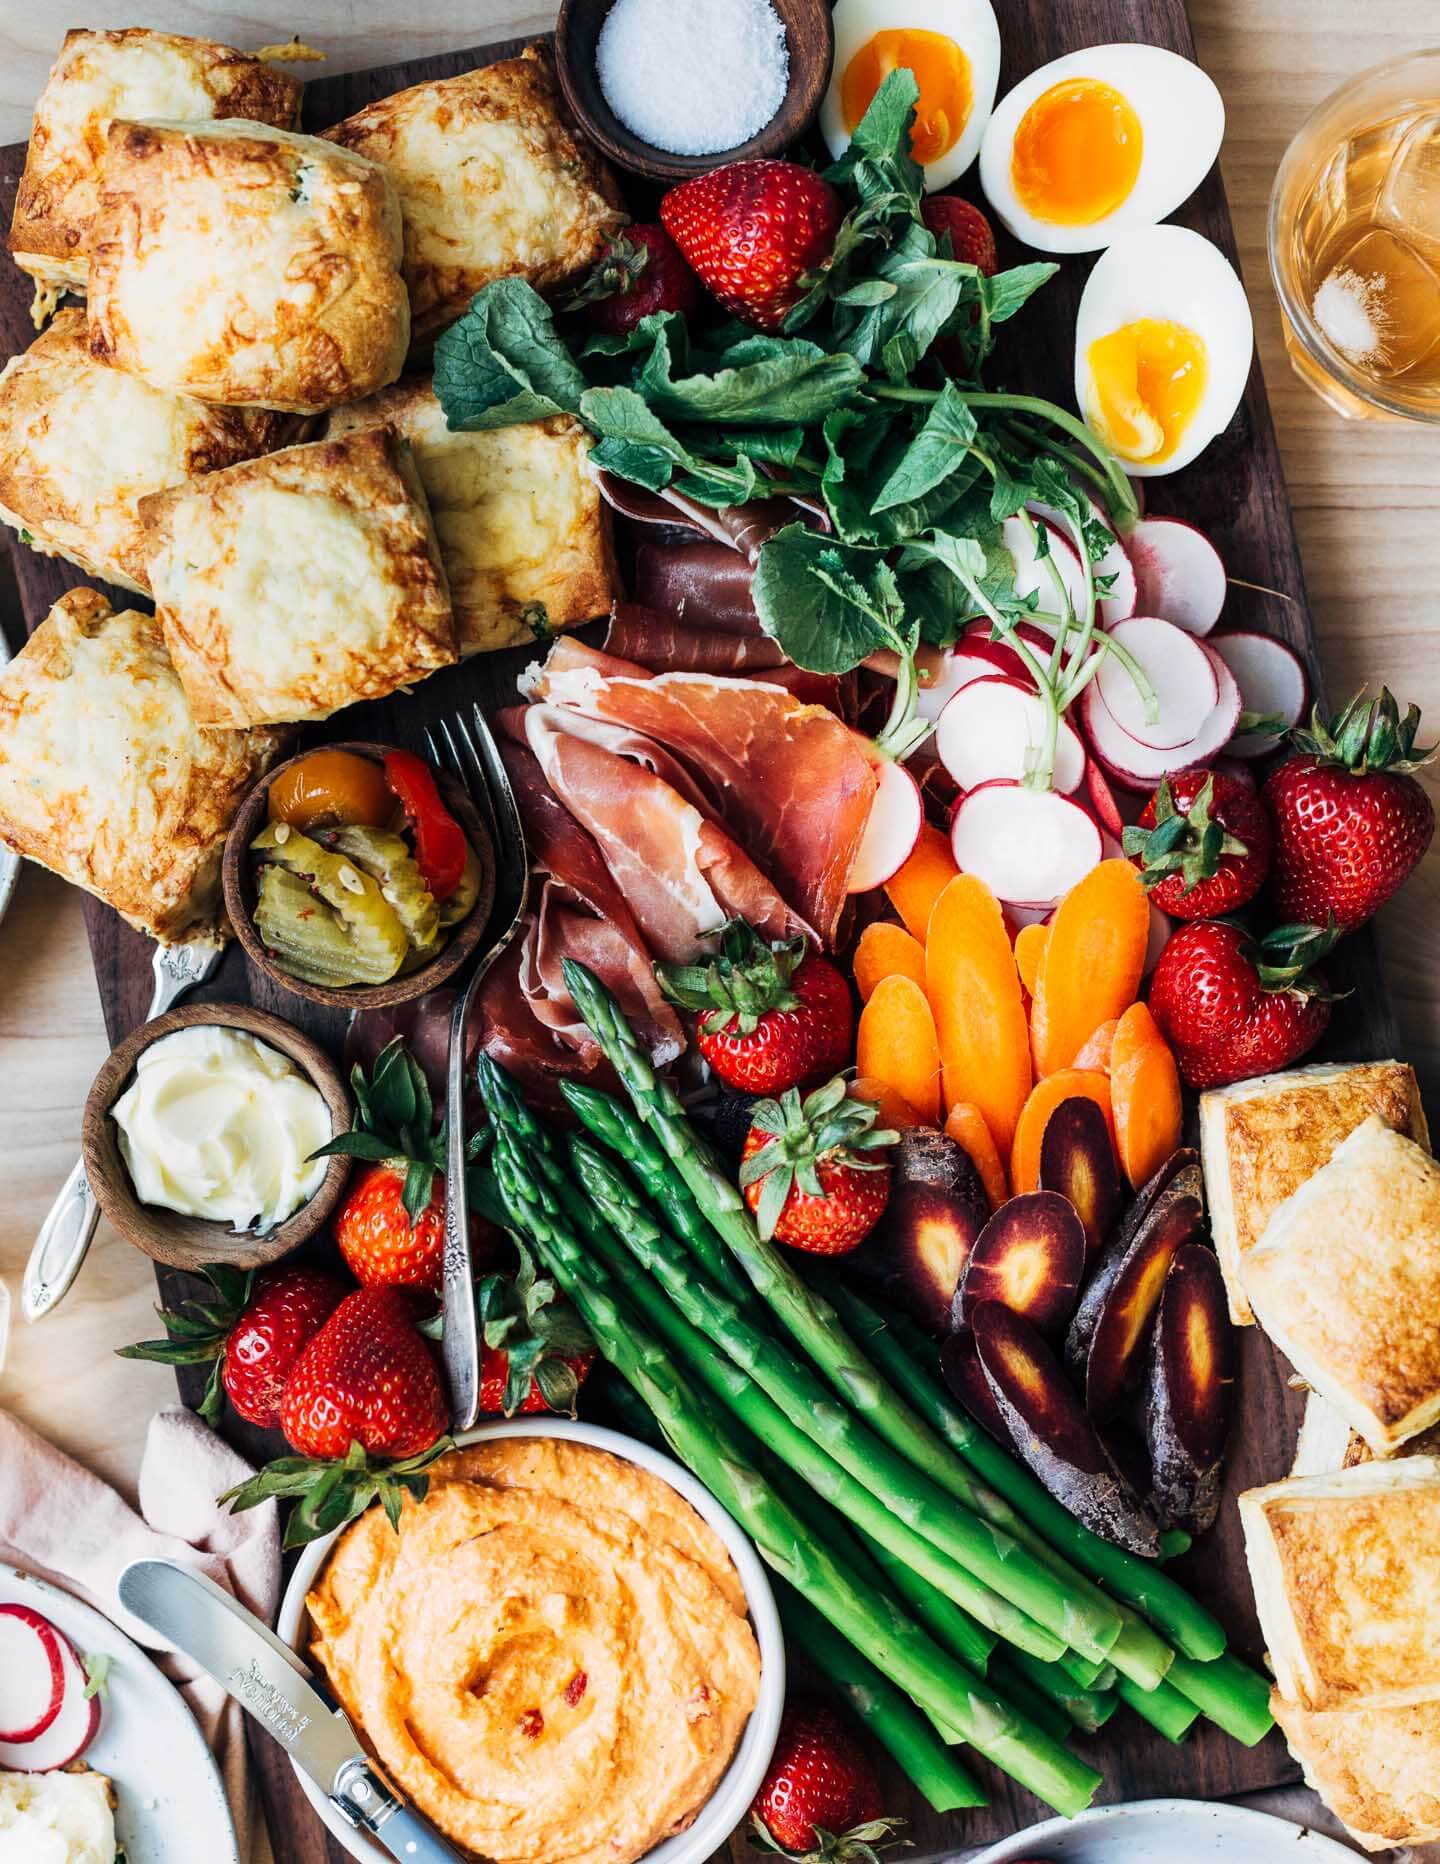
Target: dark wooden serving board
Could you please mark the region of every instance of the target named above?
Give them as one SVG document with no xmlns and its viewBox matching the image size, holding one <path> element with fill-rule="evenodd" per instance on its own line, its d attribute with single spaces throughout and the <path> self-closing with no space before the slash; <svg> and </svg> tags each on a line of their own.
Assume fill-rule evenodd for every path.
<svg viewBox="0 0 1440 1864">
<path fill-rule="evenodd" d="M 1253 626 L 1285 637 L 1318 673 L 1295 534 L 1263 382 L 1256 364 L 1243 408 L 1229 432 L 1186 471 L 1147 483 L 1152 509 L 1190 517 L 1213 535 L 1233 577 L 1279 595 L 1234 587 L 1227 612 L 1228 625 Z M 1258 1640 L 1234 1498 L 1241 1489 L 1285 1473 L 1301 1405 L 1286 1383 L 1287 1368 L 1254 1328 L 1243 1334 L 1241 1420 L 1220 1525 L 1176 1571 L 1223 1619 L 1242 1653 L 1257 1658 Z M 1122 1710 L 1102 1736 L 1078 1744 L 1105 1775 L 1104 1800 L 1167 1794 L 1220 1797 L 1293 1780 L 1299 1775 L 1277 1735 L 1248 1751 L 1203 1722 L 1176 1748 Z M 1042 62 L 1088 44 L 1143 39 L 1194 57 L 1184 0 L 995 0 L 1006 51 L 1001 90 Z M 519 650 L 474 660 L 430 679 L 412 695 L 349 710 L 326 728 L 329 734 L 407 742 L 419 749 L 425 724 L 463 698 L 497 704 L 514 699 L 513 680 L 532 653 Z M 1010 327 L 1011 352 L 992 373 L 1069 402 L 1074 308 L 1088 265 L 1084 258 L 1070 261 L 1033 307 Z M 150 946 L 106 908 L 87 897 L 85 911 L 109 1036 L 116 1043 L 143 1019 L 150 991 Z M 318 130 L 406 84 L 452 74 L 516 53 L 524 41 L 511 41 L 370 71 L 316 79 L 306 87 L 305 126 Z M 993 1798 L 988 1810 L 936 1818 L 895 1774 L 889 1803 L 910 1816 L 909 1832 L 920 1855 L 990 1841 L 1045 1815 L 1036 1801 L 980 1763 Z M 1368 933 L 1347 941 L 1343 962 L 1352 994 L 1338 1007 L 1324 1053 L 1337 1058 L 1382 1057 L 1396 1053 L 1395 1026 Z M 311 1813 L 278 1749 L 261 1736 L 255 1744 L 278 1864 L 340 1864 L 344 1855 Z M 254 1000 L 335 1045 L 343 1035 L 343 1016 L 308 1004 L 250 973 L 234 945 L 205 997 Z M 61 592 L 84 579 L 74 568 L 17 547 L 14 556 L 28 628 L 35 627 Z M 31 341 L 29 280 L 0 260 L 0 348 L 7 359 Z M 1235 258 L 1235 242 L 1218 169 L 1178 216 Z M 25 148 L 0 150 L 0 224 L 8 225 Z M 250 1454 L 266 1454 L 266 1441 L 236 1425 L 233 1440 Z M 735 1855 L 755 1856 L 738 1838 Z M 198 1393 L 182 1378 L 187 1400 Z"/>
</svg>

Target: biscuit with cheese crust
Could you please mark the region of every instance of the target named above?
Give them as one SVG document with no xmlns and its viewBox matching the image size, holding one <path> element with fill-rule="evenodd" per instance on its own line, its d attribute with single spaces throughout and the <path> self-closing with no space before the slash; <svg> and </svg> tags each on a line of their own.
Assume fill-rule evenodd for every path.
<svg viewBox="0 0 1440 1864">
<path fill-rule="evenodd" d="M 457 659 L 450 600 L 430 517 L 408 445 L 389 427 L 288 448 L 205 477 L 141 501 L 148 536 L 147 568 L 172 658 L 198 720 L 233 727 L 323 718 L 345 705 L 386 695 Z"/>
<path fill-rule="evenodd" d="M 332 143 L 238 120 L 202 124 L 114 121 L 110 125 L 91 242 L 88 308 L 91 352 L 98 360 L 139 375 L 152 385 L 212 402 L 311 414 L 373 392 L 399 376 L 409 342 L 409 306 L 400 273 L 401 229 L 395 190 L 378 164 Z"/>
</svg>

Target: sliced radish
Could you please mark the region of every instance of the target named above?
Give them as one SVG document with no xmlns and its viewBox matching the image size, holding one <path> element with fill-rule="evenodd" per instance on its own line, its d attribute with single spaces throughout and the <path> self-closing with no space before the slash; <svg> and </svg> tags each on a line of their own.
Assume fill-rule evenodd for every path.
<svg viewBox="0 0 1440 1864">
<path fill-rule="evenodd" d="M 1219 693 L 1211 659 L 1199 641 L 1165 620 L 1149 615 L 1124 621 L 1108 632 L 1110 640 L 1126 651 L 1149 680 L 1157 702 L 1157 716 L 1147 719 L 1145 702 L 1135 681 L 1116 654 L 1106 654 L 1093 683 L 1103 704 L 1120 728 L 1139 744 L 1153 751 L 1168 751 L 1195 738 L 1216 706 Z"/>
<path fill-rule="evenodd" d="M 939 679 L 920 689 L 916 708 L 920 716 L 932 721 L 937 720 L 951 698 L 966 685 L 977 679 L 999 675 L 1028 679 L 1023 662 L 1013 649 L 1003 643 L 969 637 L 968 633 L 958 645 L 947 651 L 943 659 Z M 988 631 L 988 622 L 980 625 Z"/>
<path fill-rule="evenodd" d="M 1198 734 L 1187 743 L 1163 751 L 1141 745 L 1117 724 L 1095 689 L 1093 680 L 1081 697 L 1081 718 L 1090 749 L 1108 777 L 1124 788 L 1141 792 L 1151 791 L 1161 777 L 1192 766 L 1207 764 L 1227 747 L 1241 711 L 1238 683 L 1218 655 L 1212 655 L 1218 694 L 1217 702 Z"/>
<path fill-rule="evenodd" d="M 1001 542 L 1010 554 L 1014 567 L 1014 592 L 1019 599 L 1037 593 L 1040 608 L 1051 613 L 1059 612 L 1059 596 L 1049 564 L 1038 553 L 1030 525 L 1020 515 L 1002 521 Z M 1074 609 L 1079 612 L 1084 599 L 1084 577 L 1078 554 L 1069 540 L 1057 527 L 1042 518 L 1033 521 L 1037 528 L 1043 529 L 1049 549 Z"/>
<path fill-rule="evenodd" d="M 1085 790 L 1090 807 L 1102 829 L 1118 841 L 1123 838 L 1124 822 L 1117 801 L 1101 768 L 1094 758 L 1090 756 L 1087 760 L 1085 779 Z"/>
<path fill-rule="evenodd" d="M 981 878 L 1002 903 L 1035 906 L 1054 903 L 1101 860 L 1101 834 L 1091 815 L 1073 799 L 1053 791 L 1028 790 L 1016 782 L 995 781 L 968 792 L 958 805 L 951 823 L 952 854 L 961 870 Z"/>
<path fill-rule="evenodd" d="M 1010 933 L 1012 945 L 1018 931 L 1029 925 L 1046 923 L 1054 911 L 1054 905 L 1047 903 L 1036 905 L 1012 903 L 1006 905 L 1004 914 Z"/>
<path fill-rule="evenodd" d="M 22 1604 L 0 1604 L 0 1742 L 20 1745 L 32 1742 L 52 1725 L 63 1701 L 64 1676 L 61 1637 L 41 1614 Z"/>
<path fill-rule="evenodd" d="M 59 1709 L 44 1731 L 31 1740 L 19 1743 L 0 1741 L 0 1769 L 24 1772 L 43 1772 L 63 1768 L 80 1757 L 97 1734 L 102 1714 L 99 1693 L 86 1697 L 87 1680 L 79 1658 L 68 1638 L 57 1633 L 62 1665 L 62 1695 Z"/>
<path fill-rule="evenodd" d="M 877 785 L 872 807 L 849 877 L 848 890 L 852 894 L 868 891 L 883 884 L 901 867 L 918 841 L 924 817 L 920 787 L 906 767 L 887 757 L 874 765 Z"/>
<path fill-rule="evenodd" d="M 1134 568 L 1103 507 L 1087 494 L 1091 523 L 1103 528 L 1110 540 L 1105 552 L 1093 565 L 1093 575 L 1097 583 L 1109 579 L 1109 593 L 1100 595 L 1097 604 L 1101 625 L 1108 627 L 1137 613 L 1137 587 Z M 1043 517 L 1052 528 L 1060 531 L 1068 545 L 1072 542 L 1063 515 L 1055 508 L 1039 502 L 1031 502 L 1026 508 L 1034 515 Z"/>
<path fill-rule="evenodd" d="M 1226 570 L 1215 547 L 1204 533 L 1181 519 L 1158 517 L 1139 520 L 1124 540 L 1136 579 L 1136 612 L 1163 617 L 1192 635 L 1207 635 L 1221 616 L 1227 592 Z"/>
<path fill-rule="evenodd" d="M 1297 725 L 1304 716 L 1309 700 L 1309 682 L 1303 663 L 1286 644 L 1268 635 L 1250 631 L 1238 631 L 1217 635 L 1208 643 L 1230 669 L 1239 685 L 1243 709 L 1249 713 L 1280 716 L 1288 728 Z M 1277 748 L 1278 740 L 1274 733 L 1240 733 L 1227 747 L 1233 758 L 1261 757 Z"/>
<path fill-rule="evenodd" d="M 1017 680 L 995 676 L 970 683 L 947 704 L 935 730 L 936 753 L 963 792 L 995 780 L 1020 781 L 1043 742 L 1049 714 L 1040 697 Z M 1084 778 L 1085 749 L 1073 727 L 1063 718 L 1058 722 L 1052 784 L 1059 793 L 1071 794 Z"/>
</svg>

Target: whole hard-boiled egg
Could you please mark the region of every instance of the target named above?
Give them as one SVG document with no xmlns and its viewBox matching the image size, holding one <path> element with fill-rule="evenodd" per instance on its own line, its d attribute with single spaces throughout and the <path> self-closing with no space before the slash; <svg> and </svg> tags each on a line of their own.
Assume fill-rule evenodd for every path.
<svg viewBox="0 0 1440 1864">
<path fill-rule="evenodd" d="M 911 139 L 912 153 L 923 169 L 926 190 L 941 188 L 956 180 L 975 160 L 995 96 L 1000 64 L 1000 32 L 989 0 L 837 0 L 833 10 L 835 53 L 831 82 L 821 110 L 821 129 L 831 153 L 838 160 L 881 83 L 897 66 L 910 68 L 920 92 Z"/>
<path fill-rule="evenodd" d="M 1116 453 L 1131 476 L 1155 476 L 1175 471 L 1192 461 L 1229 423 L 1244 393 L 1253 351 L 1252 319 L 1242 283 L 1224 255 L 1207 238 L 1180 226 L 1158 225 L 1137 229 L 1112 245 L 1095 264 L 1081 296 L 1076 320 L 1075 395 L 1082 415 L 1090 429 Z"/>
<path fill-rule="evenodd" d="M 1162 220 L 1189 196 L 1214 163 L 1224 132 L 1224 106 L 1214 83 L 1199 67 L 1162 47 L 1111 43 L 1066 55 L 1029 74 L 999 102 L 985 131 L 980 154 L 980 178 L 985 194 L 1003 224 L 1024 243 L 1044 252 L 1067 253 L 1101 249 L 1132 228 Z"/>
</svg>

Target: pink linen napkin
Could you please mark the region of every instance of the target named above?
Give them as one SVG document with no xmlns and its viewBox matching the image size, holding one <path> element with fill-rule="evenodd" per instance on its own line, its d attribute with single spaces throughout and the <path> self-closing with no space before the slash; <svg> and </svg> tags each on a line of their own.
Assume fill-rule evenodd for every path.
<svg viewBox="0 0 1440 1864">
<path fill-rule="evenodd" d="M 215 1498 L 253 1474 L 249 1466 L 194 1414 L 178 1405 L 158 1412 L 149 1423 L 139 1479 L 139 1514 L 100 1479 L 0 1409 L 0 1557 L 25 1570 L 37 1571 L 87 1600 L 145 1648 L 156 1649 L 155 1636 L 120 1607 L 114 1588 L 121 1569 L 136 1557 L 160 1557 L 191 1565 L 226 1588 L 267 1623 L 274 1619 L 281 1583 L 279 1524 L 273 1501 L 238 1516 L 217 1505 Z M 187 1660 L 170 1653 L 156 1659 L 184 1695 L 215 1754 L 234 1819 L 242 1859 L 250 1857 L 251 1812 L 243 1714 L 238 1705 Z"/>
</svg>

